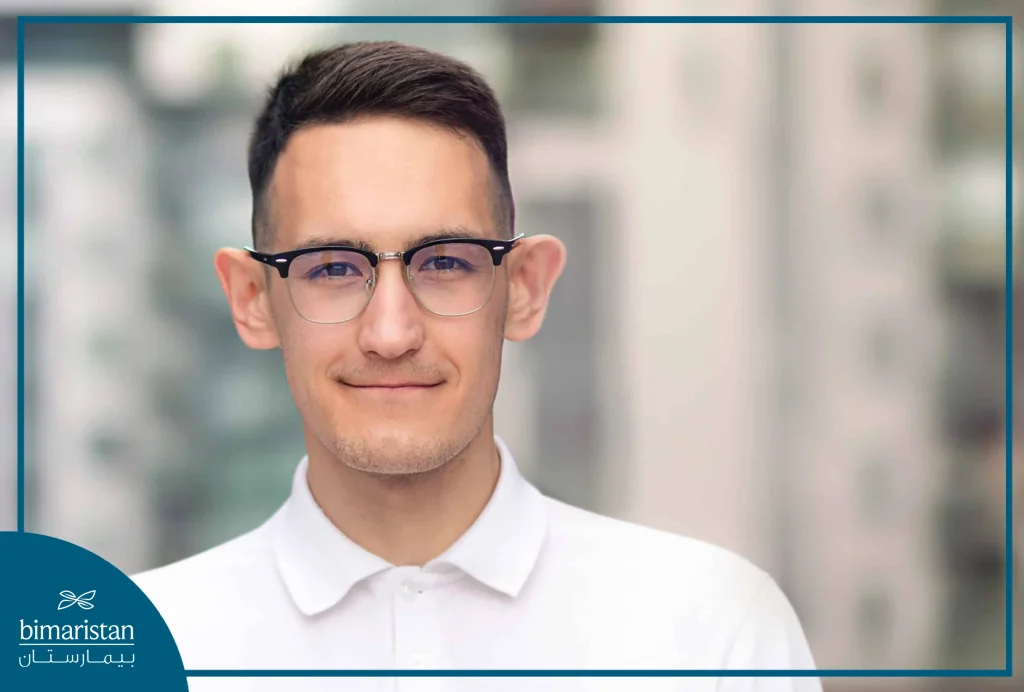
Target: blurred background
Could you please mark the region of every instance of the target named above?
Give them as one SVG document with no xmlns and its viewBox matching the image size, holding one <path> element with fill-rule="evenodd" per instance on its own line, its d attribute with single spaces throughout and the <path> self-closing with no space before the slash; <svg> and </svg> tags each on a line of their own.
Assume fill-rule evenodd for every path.
<svg viewBox="0 0 1024 692">
<path fill-rule="evenodd" d="M 284 500 L 304 443 L 278 352 L 249 352 L 237 337 L 211 263 L 216 248 L 250 241 L 245 143 L 262 95 L 284 63 L 308 50 L 344 41 L 389 37 L 465 58 L 493 83 L 506 111 L 520 233 L 552 233 L 566 242 L 571 257 L 540 336 L 507 347 L 495 423 L 527 475 L 546 493 L 586 508 L 714 542 L 744 555 L 773 574 L 799 611 L 819 665 L 825 668 L 1001 668 L 1005 666 L 1007 349 L 1005 209 L 1005 28 L 986 24 L 450 25 L 428 24 L 132 25 L 34 24 L 26 27 L 26 254 L 27 528 L 84 545 L 130 573 L 186 557 L 257 526 Z M 279 2 L 0 0 L 0 225 L 2 241 L 0 390 L 15 390 L 16 14 L 279 14 Z M 746 0 L 728 3 L 619 0 L 447 0 L 429 3 L 432 14 L 1010 14 L 1013 2 L 991 0 Z M 14 526 L 15 399 L 0 400 L 0 527 Z M 293 14 L 422 14 L 424 3 L 357 0 L 291 0 Z M 970 681 L 828 680 L 825 689 L 996 689 Z M 1024 527 L 1017 521 L 1016 668 L 1024 666 L 1021 581 Z M 1024 506 L 1024 467 L 1015 459 L 1016 506 Z M 1015 76 L 1024 73 L 1017 31 Z"/>
</svg>

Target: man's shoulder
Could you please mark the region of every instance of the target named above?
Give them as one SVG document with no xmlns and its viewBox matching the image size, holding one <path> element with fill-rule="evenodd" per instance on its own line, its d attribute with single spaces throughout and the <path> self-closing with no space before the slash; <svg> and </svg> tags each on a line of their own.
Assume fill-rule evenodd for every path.
<svg viewBox="0 0 1024 692">
<path fill-rule="evenodd" d="M 761 590 L 773 587 L 774 581 L 765 571 L 735 552 L 706 541 L 644 526 L 633 522 L 596 513 L 546 497 L 548 503 L 549 537 L 554 553 L 569 557 L 595 574 L 613 578 L 617 575 L 633 583 L 639 578 L 650 584 L 661 583 L 686 584 L 690 595 L 711 603 L 732 603 L 741 608 Z"/>
<path fill-rule="evenodd" d="M 161 612 L 187 610 L 201 611 L 211 603 L 223 605 L 223 599 L 235 594 L 242 595 L 248 585 L 267 573 L 272 564 L 271 544 L 270 540 L 271 522 L 269 521 L 255 529 L 189 557 L 169 564 L 132 575 L 131 579 L 154 603 Z"/>
<path fill-rule="evenodd" d="M 714 569 L 739 572 L 757 579 L 767 576 L 762 570 L 745 558 L 727 549 L 706 541 L 646 526 L 577 507 L 546 496 L 551 536 L 552 540 L 585 549 L 592 549 L 596 554 L 645 560 L 651 566 Z"/>
<path fill-rule="evenodd" d="M 737 553 L 708 542 L 605 516 L 547 498 L 548 532 L 547 569 L 560 575 L 555 581 L 560 585 L 572 584 L 569 595 L 603 603 L 619 616 L 608 618 L 625 628 L 639 627 L 640 637 L 668 643 L 678 667 L 767 668 L 814 668 L 814 662 L 794 610 L 775 580 L 766 572 Z"/>
</svg>

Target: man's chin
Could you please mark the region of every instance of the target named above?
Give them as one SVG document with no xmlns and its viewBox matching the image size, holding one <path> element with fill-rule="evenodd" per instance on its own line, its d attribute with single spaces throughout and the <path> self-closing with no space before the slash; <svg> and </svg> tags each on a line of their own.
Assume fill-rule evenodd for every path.
<svg viewBox="0 0 1024 692">
<path fill-rule="evenodd" d="M 332 450 L 338 461 L 353 469 L 368 473 L 393 476 L 427 473 L 443 466 L 461 451 L 460 446 L 429 435 L 407 431 L 382 430 L 375 432 L 364 429 L 356 434 L 338 436 Z"/>
</svg>

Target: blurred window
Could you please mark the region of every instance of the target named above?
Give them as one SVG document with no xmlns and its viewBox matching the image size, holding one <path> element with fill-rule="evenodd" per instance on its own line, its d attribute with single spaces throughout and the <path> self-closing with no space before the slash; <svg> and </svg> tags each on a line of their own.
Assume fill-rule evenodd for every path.
<svg viewBox="0 0 1024 692">
<path fill-rule="evenodd" d="M 694 121 L 704 124 L 712 122 L 720 124 L 723 113 L 718 107 L 721 100 L 721 57 L 705 49 L 696 49 L 687 53 L 682 62 L 681 71 L 682 90 L 684 95 L 686 112 Z"/>
<path fill-rule="evenodd" d="M 542 458 L 538 465 L 537 484 L 545 491 L 561 500 L 587 507 L 593 506 L 600 461 L 598 367 L 597 361 L 598 333 L 598 290 L 595 273 L 596 241 L 601 237 L 597 230 L 596 194 L 576 197 L 522 201 L 518 230 L 529 235 L 548 232 L 564 242 L 571 258 L 553 293 L 543 329 L 526 344 L 533 354 L 530 358 L 535 377 L 537 447 Z"/>
<path fill-rule="evenodd" d="M 109 429 L 101 429 L 94 432 L 91 437 L 90 444 L 91 457 L 103 464 L 116 467 L 124 466 L 131 456 L 129 453 L 130 445 L 123 435 Z"/>
<path fill-rule="evenodd" d="M 896 375 L 900 366 L 901 347 L 897 323 L 893 320 L 882 317 L 878 317 L 869 325 L 866 337 L 867 356 L 869 365 L 874 374 L 883 379 Z"/>
<path fill-rule="evenodd" d="M 112 22 L 91 24 L 88 31 L 83 31 L 77 23 L 27 23 L 24 28 L 25 41 L 24 46 L 25 63 L 37 68 L 45 66 L 82 65 L 108 65 L 121 69 L 131 64 L 133 52 L 132 36 L 135 26 L 125 23 Z"/>
<path fill-rule="evenodd" d="M 15 63 L 17 59 L 17 22 L 15 17 L 0 17 L 0 64 L 5 63 Z"/>
<path fill-rule="evenodd" d="M 860 512 L 865 524 L 878 526 L 891 518 L 893 508 L 894 492 L 893 483 L 894 461 L 890 455 L 876 451 L 870 454 L 861 463 L 859 467 L 858 489 Z"/>
<path fill-rule="evenodd" d="M 899 205 L 895 188 L 891 183 L 873 177 L 865 184 L 862 198 L 864 223 L 871 236 L 881 241 L 891 240 L 899 231 Z"/>
<path fill-rule="evenodd" d="M 596 60 L 600 25 L 583 23 L 521 24 L 510 23 L 501 25 L 510 45 L 511 76 L 505 105 L 511 113 L 556 117 L 565 116 L 596 116 L 601 106 L 599 67 Z M 590 15 L 594 13 L 594 3 L 575 0 L 510 2 L 506 8 L 511 15 Z"/>
<path fill-rule="evenodd" d="M 30 220 L 39 216 L 41 208 L 41 202 L 45 195 L 44 188 L 42 183 L 45 172 L 44 167 L 45 163 L 42 149 L 36 142 L 26 137 L 24 147 L 24 169 L 23 186 L 24 194 L 23 199 L 25 220 L 28 227 Z"/>
<path fill-rule="evenodd" d="M 865 657 L 873 661 L 883 660 L 890 642 L 893 617 L 891 600 L 887 592 L 878 585 L 871 585 L 863 590 L 858 598 L 856 606 L 856 621 L 858 645 Z"/>
<path fill-rule="evenodd" d="M 247 243 L 249 198 L 243 160 L 252 104 L 230 91 L 210 93 L 196 102 L 174 105 L 148 103 L 154 160 L 149 190 L 166 233 L 159 235 L 159 267 L 154 269 L 156 309 L 188 345 L 177 353 L 172 368 L 161 375 L 157 401 L 167 426 L 177 431 L 173 449 L 162 452 L 174 461 L 159 506 L 173 512 L 188 506 L 187 536 L 172 535 L 183 528 L 180 519 L 159 517 L 161 561 L 177 560 L 256 526 L 285 500 L 294 468 L 304 451 L 301 422 L 291 399 L 280 358 L 276 354 L 242 349 L 222 292 L 212 271 L 196 271 L 195 258 L 210 258 L 218 246 Z"/>
<path fill-rule="evenodd" d="M 875 120 L 887 110 L 890 93 L 889 75 L 882 55 L 876 47 L 866 47 L 858 56 L 855 63 L 856 75 L 855 81 L 856 87 L 856 96 L 861 113 L 869 120 Z"/>
<path fill-rule="evenodd" d="M 88 349 L 91 357 L 95 363 L 104 367 L 117 365 L 126 355 L 124 347 L 124 340 L 116 333 L 109 331 L 97 331 L 90 341 Z"/>
</svg>

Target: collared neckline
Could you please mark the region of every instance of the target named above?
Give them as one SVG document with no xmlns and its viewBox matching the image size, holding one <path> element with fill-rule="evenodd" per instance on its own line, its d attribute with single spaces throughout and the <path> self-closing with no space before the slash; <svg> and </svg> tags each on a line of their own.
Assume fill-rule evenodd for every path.
<svg viewBox="0 0 1024 692">
<path fill-rule="evenodd" d="M 272 545 L 277 568 L 292 599 L 301 612 L 309 616 L 325 611 L 340 602 L 358 582 L 395 566 L 353 542 L 328 519 L 314 499 L 307 483 L 308 456 L 300 461 L 293 478 L 291 495 L 273 522 Z M 547 524 L 543 495 L 521 475 L 507 446 L 497 435 L 494 439 L 499 453 L 500 465 L 499 477 L 491 497 L 476 521 L 447 551 L 424 566 L 425 571 L 453 566 L 483 584 L 510 597 L 517 597 L 532 572 L 543 545 Z"/>
<path fill-rule="evenodd" d="M 517 596 L 525 584 L 535 565 L 543 544 L 547 526 L 545 505 L 542 494 L 520 474 L 510 451 L 500 438 L 495 437 L 501 465 L 498 481 L 491 498 L 473 525 L 444 553 L 429 564 L 451 564 L 480 582 L 511 597 Z"/>
</svg>

